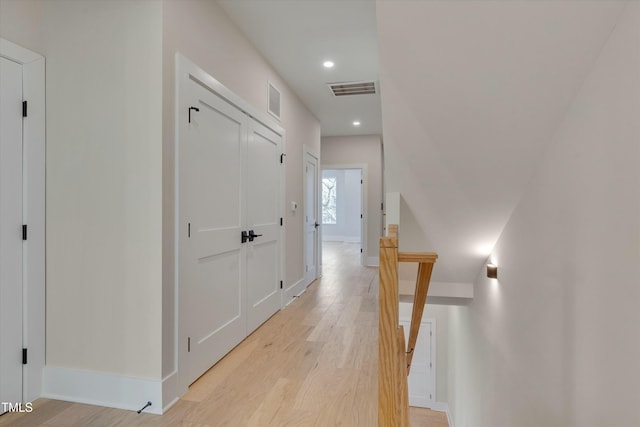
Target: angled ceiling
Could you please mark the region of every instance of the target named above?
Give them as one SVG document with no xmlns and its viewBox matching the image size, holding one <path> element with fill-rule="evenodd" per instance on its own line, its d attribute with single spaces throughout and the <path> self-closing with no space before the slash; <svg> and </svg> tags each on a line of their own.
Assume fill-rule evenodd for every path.
<svg viewBox="0 0 640 427">
<path fill-rule="evenodd" d="M 282 1 L 262 0 L 221 0 L 217 1 L 320 121 L 323 136 L 378 134 L 382 132 L 379 94 L 335 97 L 326 83 L 372 81 L 377 83 L 379 78 L 379 63 L 376 30 L 375 1 L 368 1 L 286 0 Z M 333 69 L 325 69 L 322 64 L 325 60 L 332 60 L 335 64 Z M 353 127 L 353 121 L 360 121 L 360 127 Z"/>
<path fill-rule="evenodd" d="M 544 152 L 624 9 L 626 1 L 556 0 L 552 1 L 458 0 L 431 0 L 357 1 L 315 0 L 282 1 L 262 0 L 219 0 L 224 9 L 321 121 L 323 135 L 383 134 L 385 145 L 385 184 L 388 191 L 401 191 L 406 205 L 413 249 L 438 251 L 440 257 L 432 280 L 444 282 L 473 282 L 507 222 Z M 380 94 L 344 99 L 333 97 L 325 84 L 334 82 L 380 80 Z M 336 62 L 335 68 L 327 71 L 321 65 L 327 58 Z M 363 122 L 359 129 L 351 125 L 353 119 Z"/>
<path fill-rule="evenodd" d="M 626 2 L 606 1 L 378 1 L 377 9 L 381 65 L 382 100 L 387 190 L 401 192 L 426 248 L 439 252 L 440 256 L 433 278 L 437 281 L 473 282 L 511 215 L 543 154 L 623 11 Z"/>
</svg>

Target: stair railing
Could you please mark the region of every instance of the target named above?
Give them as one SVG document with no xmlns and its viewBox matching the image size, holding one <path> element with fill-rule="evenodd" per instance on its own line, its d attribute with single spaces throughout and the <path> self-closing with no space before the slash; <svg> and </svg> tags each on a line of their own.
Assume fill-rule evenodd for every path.
<svg viewBox="0 0 640 427">
<path fill-rule="evenodd" d="M 439 256 L 435 253 L 402 253 L 398 251 L 398 225 L 389 225 L 387 236 L 380 239 L 379 297 L 378 386 L 378 427 L 410 427 L 407 376 L 408 376 L 419 331 L 433 266 Z M 408 341 L 406 347 L 404 329 L 399 324 L 398 262 L 415 262 L 419 263 Z"/>
</svg>

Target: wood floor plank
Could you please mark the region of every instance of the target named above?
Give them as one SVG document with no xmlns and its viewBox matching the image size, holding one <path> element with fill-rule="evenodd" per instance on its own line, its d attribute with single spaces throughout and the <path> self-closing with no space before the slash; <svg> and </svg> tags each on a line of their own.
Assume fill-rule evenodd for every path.
<svg viewBox="0 0 640 427">
<path fill-rule="evenodd" d="M 61 401 L 45 399 L 40 399 L 33 404 L 33 412 L 29 413 L 7 413 L 1 416 L 0 417 L 0 426 L 25 427 L 40 426 L 74 404 L 72 403 Z"/>
<path fill-rule="evenodd" d="M 292 382 L 284 378 L 279 378 L 270 390 L 261 404 L 248 421 L 247 426 L 252 427 L 257 427 L 281 424 L 285 416 L 289 411 L 287 400 L 291 398 L 292 392 Z"/>
</svg>

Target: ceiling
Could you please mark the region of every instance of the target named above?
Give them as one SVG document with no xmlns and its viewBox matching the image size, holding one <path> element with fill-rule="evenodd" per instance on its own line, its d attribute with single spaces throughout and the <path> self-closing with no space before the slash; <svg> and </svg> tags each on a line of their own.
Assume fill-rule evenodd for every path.
<svg viewBox="0 0 640 427">
<path fill-rule="evenodd" d="M 379 62 L 376 32 L 375 1 L 295 0 L 219 0 L 218 2 L 251 41 L 320 121 L 322 136 L 382 134 L 380 94 L 334 97 L 326 83 L 360 81 L 373 81 L 377 83 L 379 79 Z M 334 68 L 327 69 L 321 64 L 330 58 L 335 64 Z M 353 126 L 353 121 L 360 121 L 360 127 Z"/>
<path fill-rule="evenodd" d="M 278 1 L 218 1 L 321 122 L 322 135 L 383 134 L 385 145 L 385 183 L 388 190 L 401 192 L 426 250 L 434 250 L 441 254 L 432 280 L 446 282 L 473 282 L 509 219 L 559 125 L 627 3 L 611 0 L 506 1 L 502 0 L 421 1 L 411 0 L 379 1 L 316 0 Z M 333 98 L 324 83 L 367 79 L 382 80 L 382 97 L 369 95 L 346 100 Z M 337 63 L 333 70 L 324 70 L 320 64 L 328 57 Z M 350 125 L 357 118 L 363 122 L 359 130 Z M 381 109 L 384 116 L 384 133 L 381 128 Z"/>
</svg>

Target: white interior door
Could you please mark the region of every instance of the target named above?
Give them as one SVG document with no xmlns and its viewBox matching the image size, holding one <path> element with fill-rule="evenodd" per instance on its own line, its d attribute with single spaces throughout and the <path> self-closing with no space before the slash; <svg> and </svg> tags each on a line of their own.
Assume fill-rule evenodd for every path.
<svg viewBox="0 0 640 427">
<path fill-rule="evenodd" d="M 410 406 L 432 408 L 435 402 L 436 395 L 435 390 L 435 344 L 434 346 L 435 325 L 430 321 L 423 320 L 421 323 L 410 371 L 408 378 L 409 402 Z M 405 337 L 405 342 L 407 342 L 410 328 L 410 320 L 404 321 L 402 320 L 398 323 L 404 327 Z"/>
<path fill-rule="evenodd" d="M 23 200 L 22 167 L 23 163 L 22 128 L 22 66 L 4 58 L 0 58 L 0 402 L 22 402 L 22 363 L 23 331 L 22 316 L 23 304 L 22 299 L 23 285 L 23 244 L 22 235 L 23 213 Z M 4 408 L 0 406 L 0 414 Z"/>
<path fill-rule="evenodd" d="M 304 205 L 305 217 L 304 225 L 305 231 L 305 284 L 308 285 L 318 277 L 318 266 L 319 262 L 318 249 L 319 228 L 318 207 L 318 187 L 319 189 L 318 177 L 319 171 L 318 158 L 305 151 L 305 201 Z"/>
<path fill-rule="evenodd" d="M 186 304 L 181 304 L 181 318 L 186 322 L 187 342 L 179 344 L 187 347 L 187 358 L 180 358 L 181 375 L 187 374 L 189 385 L 247 336 L 246 303 L 246 279 L 245 268 L 246 244 L 241 243 L 241 234 L 245 221 L 245 201 L 246 139 L 246 115 L 194 81 L 190 79 L 186 97 L 191 100 L 190 123 L 186 114 L 179 120 L 185 135 L 181 138 L 179 156 L 179 198 L 180 274 L 181 298 L 186 298 Z"/>
<path fill-rule="evenodd" d="M 247 155 L 247 228 L 250 236 L 247 248 L 247 281 L 248 333 L 252 332 L 272 315 L 280 309 L 282 301 L 280 281 L 282 276 L 280 271 L 281 243 L 281 200 L 280 196 L 282 137 L 254 120 L 250 118 Z"/>
</svg>

